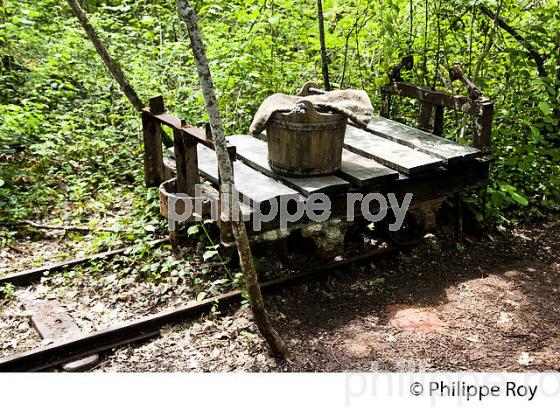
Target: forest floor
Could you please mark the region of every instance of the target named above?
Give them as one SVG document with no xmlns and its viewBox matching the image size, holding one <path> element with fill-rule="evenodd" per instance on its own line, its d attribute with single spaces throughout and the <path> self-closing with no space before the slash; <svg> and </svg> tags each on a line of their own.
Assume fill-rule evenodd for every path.
<svg viewBox="0 0 560 410">
<path fill-rule="evenodd" d="M 293 356 L 290 362 L 277 362 L 268 355 L 266 345 L 253 324 L 248 307 L 235 307 L 216 315 L 208 315 L 196 321 L 165 328 L 160 336 L 145 343 L 120 348 L 103 358 L 93 371 L 344 371 L 348 370 L 423 371 L 560 371 L 560 225 L 557 220 L 522 225 L 512 230 L 496 229 L 481 236 L 466 235 L 462 246 L 455 243 L 451 232 L 442 228 L 410 252 L 395 254 L 343 268 L 315 280 L 266 295 L 267 305 L 275 326 L 289 346 Z M 54 288 L 69 278 L 54 274 L 41 284 L 15 290 L 16 296 L 28 293 L 58 298 L 85 332 L 183 303 L 191 290 L 178 280 L 167 283 L 165 289 L 130 277 L 116 278 L 107 273 L 110 280 L 95 285 L 78 274 L 76 288 L 64 287 L 64 292 L 55 292 Z M 1 356 L 45 344 L 30 326 L 19 298 L 0 302 L 0 338 Z M 30 242 L 17 244 L 20 251 L 37 246 Z M 88 288 L 87 294 L 81 294 L 79 289 Z M 128 286 L 125 293 L 119 286 Z"/>
</svg>

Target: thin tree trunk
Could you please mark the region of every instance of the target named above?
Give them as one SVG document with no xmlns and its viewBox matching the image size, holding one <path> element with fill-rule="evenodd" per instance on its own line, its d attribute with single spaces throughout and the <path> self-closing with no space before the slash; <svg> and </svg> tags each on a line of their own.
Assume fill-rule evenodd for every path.
<svg viewBox="0 0 560 410">
<path fill-rule="evenodd" d="M 473 74 L 471 78 L 472 82 L 476 84 L 478 80 L 480 72 L 482 68 L 483 62 L 490 52 L 494 44 L 494 37 L 496 33 L 499 24 L 498 22 L 501 10 L 502 5 L 502 1 L 500 0 L 497 11 L 494 15 L 492 26 L 489 33 L 487 42 L 485 45 L 481 55 L 479 59 L 476 64 Z M 463 115 L 461 131 L 460 132 L 460 138 L 463 138 L 467 123 L 467 120 L 469 116 L 466 112 Z"/>
<path fill-rule="evenodd" d="M 328 65 L 326 47 L 325 43 L 324 24 L 322 0 L 317 0 L 318 26 L 319 24 L 319 35 L 321 51 L 322 71 L 324 87 L 327 92 L 331 90 L 329 78 Z"/>
<path fill-rule="evenodd" d="M 544 59 L 538 51 L 534 48 L 532 44 L 501 18 L 495 16 L 495 15 L 488 7 L 481 3 L 480 9 L 487 17 L 497 22 L 498 26 L 508 33 L 522 45 L 532 57 L 536 64 L 540 77 L 546 77 L 547 73 L 544 67 Z"/>
<path fill-rule="evenodd" d="M 122 91 L 137 111 L 141 111 L 144 106 L 135 91 L 126 79 L 118 62 L 111 57 L 94 28 L 89 21 L 84 11 L 77 0 L 67 0 L 68 3 L 73 10 L 76 16 L 104 62 L 109 72 L 114 78 Z"/>
<path fill-rule="evenodd" d="M 216 96 L 203 42 L 198 27 L 196 15 L 187 0 L 175 0 L 179 15 L 186 24 L 197 69 L 214 142 L 222 184 L 226 188 L 226 192 L 231 192 L 234 185 L 231 162 L 227 151 L 224 131 L 220 115 Z M 239 215 L 231 215 L 233 232 L 236 240 L 238 251 L 251 306 L 255 321 L 261 333 L 269 344 L 273 353 L 278 356 L 287 357 L 287 349 L 281 338 L 271 325 L 266 311 L 255 268 L 253 264 L 252 255 L 246 229 L 241 217 L 239 205 L 234 203 L 231 208 L 239 212 Z M 232 195 L 232 201 L 238 201 L 237 196 Z"/>
<path fill-rule="evenodd" d="M 91 41 L 94 45 L 98 53 L 101 57 L 107 69 L 118 84 L 120 88 L 132 105 L 140 113 L 145 106 L 140 99 L 137 94 L 124 75 L 119 63 L 111 57 L 94 28 L 91 24 L 85 12 L 81 7 L 77 0 L 66 0 L 73 10 L 80 23 L 86 32 Z M 163 142 L 166 147 L 173 147 L 173 142 L 166 132 L 162 130 L 162 136 Z"/>
</svg>

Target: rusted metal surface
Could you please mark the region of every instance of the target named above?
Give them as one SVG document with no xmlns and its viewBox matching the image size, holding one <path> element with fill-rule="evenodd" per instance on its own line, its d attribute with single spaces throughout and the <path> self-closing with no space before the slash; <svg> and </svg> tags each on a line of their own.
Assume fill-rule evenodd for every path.
<svg viewBox="0 0 560 410">
<path fill-rule="evenodd" d="M 164 103 L 163 97 L 161 96 L 158 96 L 154 97 L 149 100 L 149 104 L 150 112 L 154 114 L 160 114 L 165 112 L 166 110 Z"/>
<path fill-rule="evenodd" d="M 467 87 L 469 94 L 469 98 L 476 100 L 482 97 L 482 93 L 479 87 L 477 86 L 464 74 L 460 65 L 456 64 L 449 69 L 449 75 L 451 82 L 459 80 Z"/>
<path fill-rule="evenodd" d="M 457 111 L 473 115 L 480 112 L 480 102 L 475 102 L 469 97 L 462 95 L 456 95 L 437 90 L 433 90 L 427 87 L 420 86 L 404 82 L 394 82 L 382 87 L 384 91 L 389 93 L 419 100 L 419 101 L 442 106 L 453 109 Z"/>
<path fill-rule="evenodd" d="M 428 201 L 424 201 L 409 208 L 409 211 L 417 215 L 422 222 L 426 231 L 429 231 L 435 229 L 437 224 L 436 218 L 436 214 L 439 209 L 443 203 L 448 198 L 445 196 Z"/>
<path fill-rule="evenodd" d="M 388 75 L 390 80 L 394 82 L 399 82 L 403 81 L 401 74 L 402 70 L 411 70 L 414 66 L 414 59 L 413 55 L 408 55 L 403 57 L 400 63 L 395 66 L 390 68 Z"/>
</svg>

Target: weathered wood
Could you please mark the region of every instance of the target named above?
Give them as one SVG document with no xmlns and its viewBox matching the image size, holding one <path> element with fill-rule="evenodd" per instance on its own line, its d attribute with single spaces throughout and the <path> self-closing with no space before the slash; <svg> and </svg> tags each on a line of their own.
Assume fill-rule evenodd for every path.
<svg viewBox="0 0 560 410">
<path fill-rule="evenodd" d="M 31 321 L 33 325 L 42 338 L 53 341 L 63 341 L 82 336 L 81 330 L 60 304 L 55 300 L 23 300 L 25 309 L 31 313 Z M 75 361 L 71 361 L 63 365 L 64 371 L 81 371 L 89 369 L 99 362 L 99 354 L 93 354 Z"/>
<path fill-rule="evenodd" d="M 184 136 L 196 139 L 196 141 L 214 149 L 214 143 L 212 139 L 212 135 L 207 126 L 206 125 L 206 130 L 188 125 L 183 123 L 179 117 L 168 112 L 165 112 L 157 114 L 152 113 L 150 109 L 145 109 L 142 111 L 162 125 L 168 126 L 174 130 L 179 130 Z M 227 150 L 231 159 L 235 156 L 235 147 L 227 144 Z"/>
<path fill-rule="evenodd" d="M 368 130 L 375 134 L 395 142 L 415 149 L 426 154 L 442 159 L 444 163 L 450 164 L 474 158 L 480 155 L 480 151 L 478 149 L 463 145 L 455 142 L 417 129 L 395 121 L 380 117 L 373 117 L 368 124 Z"/>
<path fill-rule="evenodd" d="M 435 168 L 443 164 L 441 160 L 387 139 L 373 134 L 370 132 L 352 126 L 348 126 L 346 132 L 344 146 L 349 150 L 360 155 L 373 159 L 382 164 L 406 174 L 412 174 Z"/>
<path fill-rule="evenodd" d="M 472 140 L 473 147 L 480 149 L 484 153 L 490 153 L 491 149 L 491 139 L 493 115 L 493 104 L 489 101 L 482 104 L 482 111 L 480 115 L 474 115 L 473 138 L 473 142 Z"/>
<path fill-rule="evenodd" d="M 429 132 L 433 131 L 433 124 L 432 119 L 433 111 L 435 106 L 431 104 L 423 102 L 420 105 L 419 119 L 418 124 L 418 128 L 424 131 Z"/>
<path fill-rule="evenodd" d="M 177 193 L 182 193 L 186 194 L 188 189 L 187 187 L 186 164 L 186 148 L 185 139 L 182 132 L 178 129 L 173 129 L 174 143 L 174 154 L 176 169 L 176 187 Z"/>
<path fill-rule="evenodd" d="M 452 194 L 458 192 L 462 192 L 481 187 L 487 184 L 489 180 L 489 167 L 491 160 L 483 158 L 478 158 L 471 161 L 467 161 L 459 166 L 447 169 L 441 168 L 420 174 L 408 176 L 401 174 L 398 180 L 394 181 L 389 181 L 379 186 L 375 186 L 375 191 L 386 195 L 389 193 L 394 193 L 400 202 L 407 193 L 413 194 L 411 206 L 417 204 Z M 330 218 L 347 214 L 347 202 L 346 198 L 336 199 L 335 197 L 332 201 L 333 212 Z M 361 215 L 360 202 L 355 202 L 354 207 L 355 215 Z"/>
<path fill-rule="evenodd" d="M 182 193 L 191 196 L 195 196 L 195 185 L 199 183 L 199 176 L 197 154 L 197 140 L 191 136 L 187 135 L 179 130 L 174 128 L 174 150 L 176 162 L 176 166 L 177 184 L 176 182 L 177 193 Z"/>
<path fill-rule="evenodd" d="M 434 117 L 433 134 L 440 136 L 443 134 L 444 128 L 444 107 L 440 106 L 436 106 L 435 109 Z"/>
<path fill-rule="evenodd" d="M 455 95 L 403 82 L 394 82 L 385 86 L 382 91 L 384 96 L 395 94 L 419 100 L 422 108 L 420 118 L 421 128 L 426 129 L 440 136 L 443 132 L 443 108 L 450 108 L 471 115 L 474 119 L 473 142 L 473 147 L 482 150 L 484 154 L 490 153 L 491 147 L 491 134 L 493 111 L 493 105 L 491 101 L 484 98 L 480 98 L 480 91 L 474 84 L 470 83 L 469 90 L 471 96 Z M 433 120 L 433 126 L 428 126 L 429 118 L 431 119 L 432 115 L 429 106 L 436 106 L 435 116 Z M 382 107 L 380 116 L 388 118 L 389 114 L 387 107 Z M 424 148 L 418 148 L 420 151 Z"/>
<path fill-rule="evenodd" d="M 151 98 L 149 101 L 149 108 L 151 113 L 156 114 L 160 114 L 165 112 L 166 110 L 163 98 L 162 96 L 158 96 Z"/>
<path fill-rule="evenodd" d="M 381 102 L 380 115 L 381 116 L 385 118 L 390 118 L 391 116 L 391 110 L 392 98 L 391 93 L 388 92 L 384 90 L 381 90 L 382 100 Z"/>
<path fill-rule="evenodd" d="M 277 173 L 288 176 L 316 176 L 332 174 L 340 169 L 343 141 L 348 117 L 340 113 L 318 113 L 311 102 L 302 99 L 301 103 L 305 106 L 304 112 L 276 113 L 272 115 L 267 125 L 267 137 L 269 153 L 269 163 L 272 170 Z"/>
<path fill-rule="evenodd" d="M 163 181 L 163 164 L 162 149 L 161 126 L 148 115 L 142 112 L 143 139 L 144 143 L 144 179 L 146 187 L 158 187 Z"/>
<path fill-rule="evenodd" d="M 211 146 L 212 142 L 207 139 L 204 130 L 199 128 L 190 126 L 182 123 L 179 117 L 168 112 L 157 113 L 153 113 L 148 109 L 144 109 L 142 113 L 145 113 L 158 122 L 163 125 L 169 126 L 171 128 L 180 130 L 184 133 L 195 138 L 200 142 L 206 145 Z"/>
<path fill-rule="evenodd" d="M 272 178 L 281 180 L 284 184 L 306 196 L 320 192 L 344 192 L 349 188 L 350 184 L 346 181 L 333 175 L 320 177 L 306 177 L 298 178 L 283 176 L 275 173 L 270 167 L 268 160 L 268 147 L 267 143 L 251 136 L 237 135 L 227 137 L 229 142 L 236 146 L 238 158 L 243 162 L 258 171 Z"/>
<path fill-rule="evenodd" d="M 235 187 L 240 194 L 244 202 L 254 207 L 257 207 L 262 204 L 266 205 L 272 199 L 278 200 L 281 196 L 300 197 L 296 191 L 277 181 L 257 171 L 240 161 L 236 161 L 232 164 L 235 170 Z M 200 144 L 199 143 L 198 148 L 199 171 L 201 175 L 208 180 L 217 185 L 219 177 L 218 172 L 218 162 L 214 151 Z"/>
<path fill-rule="evenodd" d="M 184 201 L 190 201 L 190 205 L 194 211 L 196 208 L 195 200 L 202 201 L 200 209 L 200 214 L 194 213 L 188 222 L 194 221 L 198 218 L 215 218 L 218 214 L 219 210 L 217 206 L 220 196 L 218 190 L 208 182 L 200 184 L 200 197 L 191 197 L 187 198 L 177 196 L 176 181 L 176 170 L 175 161 L 170 159 L 166 163 L 166 167 L 169 167 L 170 179 L 161 185 L 159 189 L 160 207 L 160 214 L 166 218 L 169 216 L 169 201 L 171 198 L 175 200 L 175 213 L 182 215 L 184 211 Z M 250 225 L 252 222 L 252 207 L 240 201 L 240 209 L 244 220 Z"/>
<path fill-rule="evenodd" d="M 341 167 L 337 174 L 341 177 L 360 187 L 368 186 L 390 180 L 398 179 L 399 173 L 389 168 L 370 158 L 356 154 L 346 149 L 343 149 Z M 256 136 L 259 140 L 266 141 L 266 134 L 264 131 L 261 135 Z"/>
<path fill-rule="evenodd" d="M 342 163 L 340 171 L 338 173 L 341 177 L 351 182 L 358 187 L 365 187 L 398 179 L 399 173 L 383 165 L 372 159 L 361 156 L 345 149 L 344 148 L 342 155 Z"/>
</svg>

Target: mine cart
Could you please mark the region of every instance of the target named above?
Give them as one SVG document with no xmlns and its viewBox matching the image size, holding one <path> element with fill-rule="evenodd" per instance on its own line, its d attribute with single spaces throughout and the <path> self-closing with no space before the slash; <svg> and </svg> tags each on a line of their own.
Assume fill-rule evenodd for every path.
<svg viewBox="0 0 560 410">
<path fill-rule="evenodd" d="M 286 157 L 283 165 L 270 162 L 267 136 L 234 135 L 227 137 L 229 154 L 233 162 L 235 184 L 242 201 L 241 209 L 251 240 L 255 242 L 269 241 L 274 244 L 282 261 L 293 268 L 304 270 L 318 269 L 370 256 L 387 248 L 387 244 L 408 247 L 415 245 L 436 225 L 436 210 L 451 195 L 487 185 L 492 160 L 491 151 L 492 104 L 457 66 L 450 68 L 450 79 L 463 81 L 468 90 L 468 95 L 455 95 L 401 81 L 401 70 L 412 64 L 408 56 L 390 72 L 390 83 L 382 88 L 382 107 L 379 116 L 374 116 L 365 129 L 346 124 L 339 149 L 336 140 L 329 149 L 342 150 L 340 163 L 335 173 L 329 175 L 294 177 L 281 171 L 290 161 Z M 162 97 L 155 97 L 142 113 L 145 154 L 145 182 L 148 187 L 160 187 L 161 214 L 167 217 L 170 200 L 183 194 L 193 201 L 202 200 L 202 217 L 210 217 L 210 202 L 220 200 L 218 191 L 220 176 L 210 130 L 192 127 L 165 110 Z M 255 212 L 270 208 L 270 202 L 285 199 L 304 202 L 314 194 L 326 194 L 331 202 L 331 211 L 327 221 L 316 222 L 303 218 L 281 227 L 279 217 L 262 223 L 259 231 L 254 229 L 253 219 Z M 401 228 L 395 231 L 387 228 L 394 219 L 390 213 L 385 221 L 373 224 L 361 217 L 363 208 L 357 201 L 353 210 L 354 220 L 348 221 L 348 194 L 372 194 L 394 194 L 401 204 L 407 193 L 412 194 L 412 200 Z M 443 138 L 445 109 L 470 115 L 473 122 L 472 145 L 468 146 Z M 395 95 L 417 100 L 420 108 L 418 126 L 411 127 L 391 119 L 391 106 Z M 162 147 L 162 124 L 173 129 L 173 148 Z M 218 220 L 223 243 L 232 242 L 228 222 Z M 307 83 L 299 95 L 321 92 L 315 84 Z M 328 132 L 337 133 L 336 125 Z M 194 188 L 202 183 L 203 191 Z M 323 149 L 320 142 L 314 149 Z"/>
</svg>

